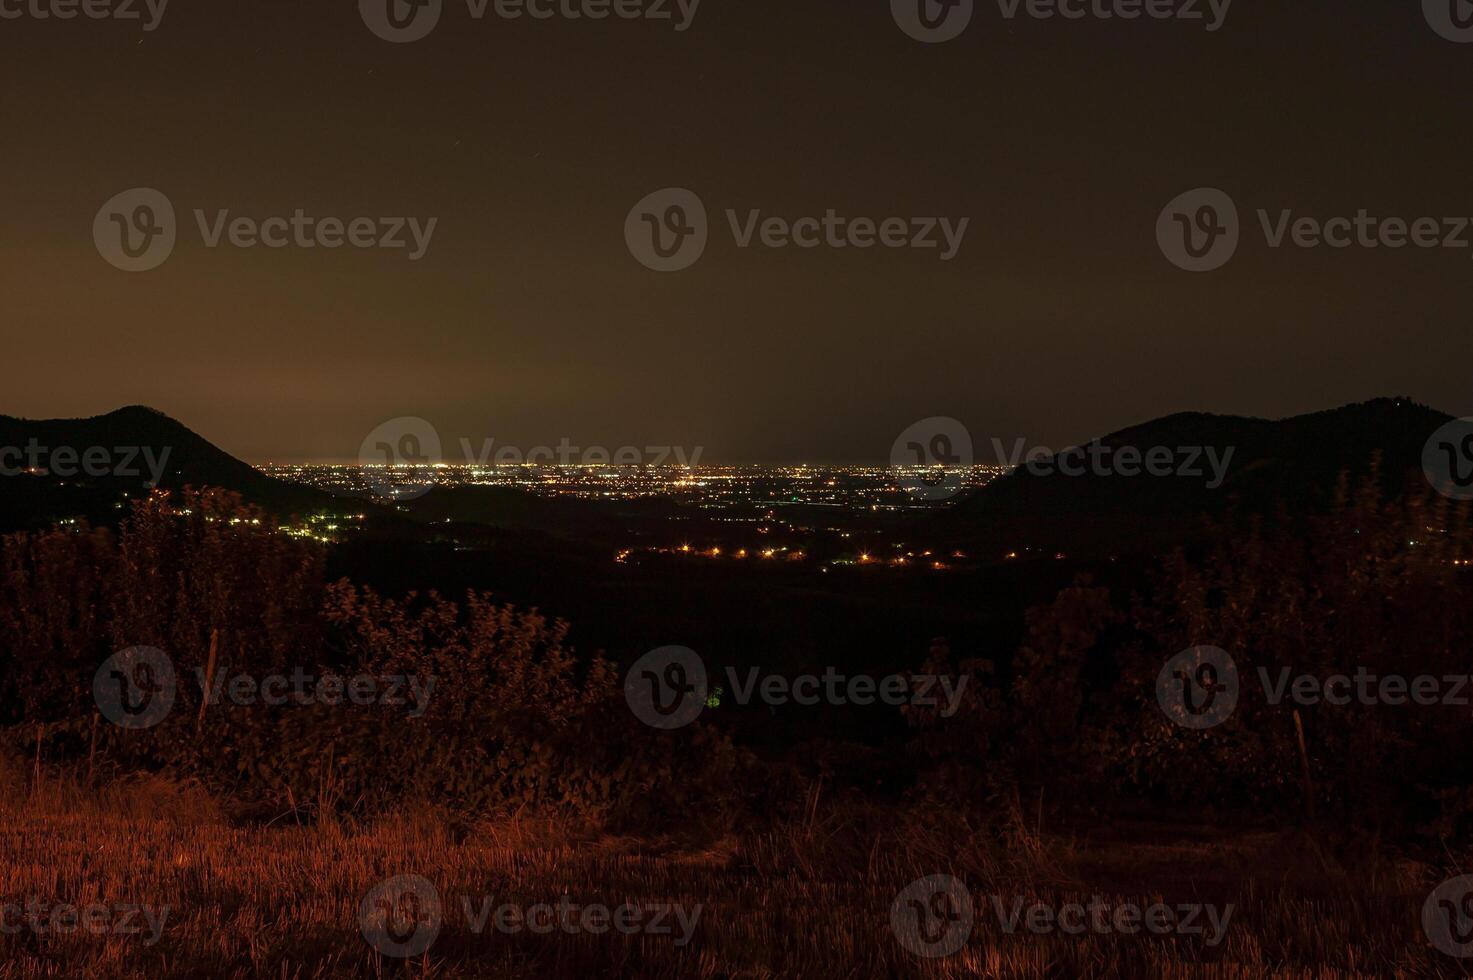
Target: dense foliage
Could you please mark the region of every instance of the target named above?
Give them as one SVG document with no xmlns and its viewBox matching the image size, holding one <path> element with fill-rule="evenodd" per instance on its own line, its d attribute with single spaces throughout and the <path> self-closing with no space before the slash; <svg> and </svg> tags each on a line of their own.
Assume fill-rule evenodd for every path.
<svg viewBox="0 0 1473 980">
<path fill-rule="evenodd" d="M 1262 812 L 1302 812 L 1373 825 L 1455 832 L 1469 813 L 1473 767 L 1457 749 L 1473 735 L 1469 704 L 1272 703 L 1267 694 L 1285 676 L 1432 676 L 1443 694 L 1472 699 L 1468 646 L 1473 619 L 1473 575 L 1466 510 L 1437 497 L 1411 495 L 1388 502 L 1369 480 L 1357 494 L 1343 491 L 1332 511 L 1303 524 L 1222 526 L 1204 551 L 1171 554 L 1140 589 L 1082 579 L 1027 615 L 1023 642 L 993 659 L 955 662 L 944 640 L 935 643 L 922 672 L 968 677 L 967 693 L 954 717 L 917 705 L 903 709 L 914 737 L 888 751 L 820 739 L 761 763 L 708 716 L 689 728 L 661 734 L 640 724 L 626 706 L 617 669 L 599 655 L 575 656 L 566 625 L 473 591 L 456 601 L 434 594 L 389 598 L 347 581 L 326 582 L 320 546 L 285 534 L 230 494 L 208 491 L 142 501 L 116 532 L 74 526 L 4 539 L 0 544 L 0 697 L 11 744 L 49 763 L 84 763 L 89 773 L 159 771 L 197 781 L 239 809 L 265 814 L 379 812 L 422 800 L 466 815 L 550 806 L 602 824 L 655 828 L 665 823 L 791 812 L 860 788 L 844 771 L 903 763 L 914 797 L 947 804 L 1046 793 L 1050 801 L 1150 801 Z M 130 731 L 99 718 L 93 677 L 113 653 L 138 645 L 166 651 L 178 675 L 175 705 L 156 727 Z M 1157 677 L 1173 654 L 1203 644 L 1230 652 L 1240 681 L 1237 708 L 1222 724 L 1198 731 L 1176 725 L 1158 705 Z M 236 676 L 300 675 L 397 679 L 395 703 L 206 703 L 203 692 Z"/>
<path fill-rule="evenodd" d="M 141 504 L 116 532 L 70 528 L 10 537 L 0 547 L 0 628 L 11 640 L 0 652 L 0 677 L 12 738 L 52 760 L 87 758 L 89 769 L 160 770 L 199 782 L 239 807 L 270 812 L 372 812 L 423 801 L 470 814 L 530 806 L 557 807 L 600 822 L 649 822 L 729 792 L 741 759 L 727 741 L 704 729 L 675 738 L 640 726 L 626 709 L 616 673 L 600 656 L 579 659 L 565 644 L 567 625 L 472 592 L 457 603 L 436 594 L 389 599 L 347 582 L 326 583 L 319 546 L 281 533 L 261 514 L 225 492 L 188 492 L 178 502 L 161 493 Z M 166 651 L 176 673 L 174 706 L 161 724 L 128 730 L 98 718 L 93 676 L 113 653 L 139 645 Z M 228 697 L 229 685 L 243 675 L 257 683 L 270 676 L 307 679 L 276 693 L 308 696 L 282 704 L 258 696 Z M 314 685 L 329 676 L 378 682 L 359 702 Z"/>
<path fill-rule="evenodd" d="M 984 786 L 1001 781 L 1061 789 L 1072 799 L 1142 799 L 1273 812 L 1294 811 L 1363 822 L 1367 827 L 1417 825 L 1448 833 L 1468 814 L 1473 765 L 1459 749 L 1473 737 L 1473 649 L 1473 579 L 1467 509 L 1430 494 L 1385 500 L 1372 480 L 1353 494 L 1342 489 L 1333 511 L 1302 524 L 1248 524 L 1214 529 L 1212 547 L 1192 556 L 1179 551 L 1163 562 L 1142 594 L 1122 595 L 1086 579 L 1059 594 L 1051 605 L 1029 611 L 1027 639 L 1008 662 L 1005 681 L 998 662 L 953 663 L 943 650 L 929 669 L 969 674 L 988 694 L 973 698 L 949 728 L 934 712 L 912 712 L 920 746 L 949 793 L 959 778 Z M 1196 645 L 1218 647 L 1232 655 L 1238 679 L 1238 706 L 1221 724 L 1195 731 L 1170 720 L 1157 701 L 1157 677 L 1171 657 Z M 1353 691 L 1345 705 L 1321 698 L 1274 698 L 1288 678 L 1313 677 L 1310 691 L 1335 674 L 1354 678 L 1367 675 L 1370 700 Z M 1393 703 L 1380 695 L 1379 678 L 1436 678 L 1439 704 Z"/>
</svg>

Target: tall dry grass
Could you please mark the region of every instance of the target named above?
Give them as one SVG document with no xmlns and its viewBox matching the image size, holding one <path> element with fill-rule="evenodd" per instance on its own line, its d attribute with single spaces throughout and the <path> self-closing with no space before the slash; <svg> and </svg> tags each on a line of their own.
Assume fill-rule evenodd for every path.
<svg viewBox="0 0 1473 980">
<path fill-rule="evenodd" d="M 1467 966 L 1432 949 L 1419 931 L 1419 909 L 1437 871 L 1408 863 L 1350 866 L 1316 850 L 1313 840 L 1280 833 L 1221 836 L 1195 828 L 1139 826 L 1130 832 L 1054 838 L 1016 811 L 1002 833 L 875 809 L 816 810 L 803 824 L 704 841 L 584 836 L 556 823 L 525 818 L 480 825 L 456 825 L 424 810 L 361 825 L 231 825 L 201 793 L 150 778 L 93 790 L 50 779 L 37 788 L 24 771 L 9 773 L 0 806 L 0 899 L 168 905 L 171 912 L 160 941 L 151 948 L 128 936 L 0 934 L 0 977 L 635 977 L 639 978 L 898 977 L 1168 977 L 1415 977 L 1468 975 Z M 1107 901 L 1232 902 L 1238 907 L 1224 942 L 1214 949 L 1195 939 L 1112 935 L 1004 935 L 987 911 L 985 895 L 1058 903 L 1098 895 Z M 703 909 L 693 941 L 679 949 L 668 935 L 474 933 L 458 911 L 460 896 L 527 905 L 566 895 L 581 903 L 678 903 Z M 369 888 L 389 876 L 420 874 L 434 883 L 448 908 L 441 934 L 425 956 L 406 962 L 380 957 L 359 934 L 358 905 Z M 890 931 L 890 904 L 909 881 L 938 872 L 956 875 L 979 900 L 975 930 L 963 951 L 944 959 L 918 959 Z"/>
</svg>

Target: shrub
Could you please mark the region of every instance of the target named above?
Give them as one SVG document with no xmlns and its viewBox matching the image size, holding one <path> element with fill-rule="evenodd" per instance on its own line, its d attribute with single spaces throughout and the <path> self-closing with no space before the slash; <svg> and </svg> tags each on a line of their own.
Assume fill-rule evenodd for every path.
<svg viewBox="0 0 1473 980">
<path fill-rule="evenodd" d="M 79 757 L 124 772 L 156 771 L 201 784 L 240 811 L 316 813 L 379 812 L 422 801 L 468 816 L 506 809 L 547 806 L 598 822 L 677 820 L 696 806 L 724 812 L 740 798 L 747 760 L 723 737 L 708 729 L 663 736 L 641 727 L 626 708 L 616 670 L 600 656 L 580 659 L 567 644 L 568 625 L 472 591 L 459 603 L 434 594 L 392 599 L 344 581 L 326 584 L 320 548 L 280 533 L 265 516 L 226 492 L 189 490 L 178 503 L 165 493 L 140 503 L 116 534 L 89 530 L 10 537 L 0 545 L 0 623 L 15 640 L 0 661 L 0 685 L 13 694 L 12 742 L 27 743 L 44 730 L 49 758 Z M 138 731 L 98 723 L 90 688 L 95 670 L 114 651 L 135 646 L 154 646 L 169 654 L 178 677 L 174 708 L 161 724 Z M 206 704 L 205 691 L 243 672 L 255 678 L 298 672 L 309 677 L 417 678 L 424 703 Z"/>
</svg>

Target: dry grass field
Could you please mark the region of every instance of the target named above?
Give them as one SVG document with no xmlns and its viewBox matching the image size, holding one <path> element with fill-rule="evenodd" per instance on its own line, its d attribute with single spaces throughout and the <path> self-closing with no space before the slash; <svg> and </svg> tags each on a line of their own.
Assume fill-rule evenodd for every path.
<svg viewBox="0 0 1473 980">
<path fill-rule="evenodd" d="M 587 977 L 694 978 L 751 977 L 1412 977 L 1465 975 L 1464 963 L 1432 950 L 1420 928 L 1421 903 L 1439 876 L 1434 868 L 1381 861 L 1367 852 L 1332 858 L 1310 838 L 1281 832 L 1221 836 L 1200 827 L 1136 826 L 1107 840 L 1039 834 L 1021 816 L 1002 834 L 943 833 L 923 820 L 910 825 L 870 813 L 816 814 L 805 826 L 698 843 L 579 835 L 565 828 L 525 819 L 460 828 L 423 813 L 367 825 L 231 825 L 200 795 L 151 778 L 84 792 L 67 783 L 46 782 L 38 791 L 17 775 L 0 801 L 0 863 L 7 916 L 0 939 L 0 977 Z M 1232 904 L 1232 917 L 1216 945 L 1204 936 L 1004 932 L 994 911 L 1024 903 Z M 902 945 L 890 921 L 897 894 L 915 879 L 944 872 L 963 881 L 975 902 L 973 928 L 956 954 L 935 958 L 917 956 Z M 398 875 L 418 875 L 432 883 L 442 905 L 438 933 L 423 954 L 406 959 L 381 955 L 366 939 L 359 908 L 374 885 Z M 577 911 L 543 932 L 475 924 L 489 907 L 555 905 L 561 900 L 574 906 L 680 906 L 685 921 L 667 914 L 663 928 L 582 929 Z M 57 903 L 104 907 L 87 927 L 37 930 L 19 910 L 29 901 L 46 903 L 36 920 L 46 926 Z"/>
</svg>

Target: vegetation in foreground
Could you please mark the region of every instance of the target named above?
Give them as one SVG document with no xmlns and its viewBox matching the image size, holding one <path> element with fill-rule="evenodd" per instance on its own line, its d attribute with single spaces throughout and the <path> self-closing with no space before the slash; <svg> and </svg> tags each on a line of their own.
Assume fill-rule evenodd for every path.
<svg viewBox="0 0 1473 980">
<path fill-rule="evenodd" d="M 1428 890 L 1448 869 L 1360 856 L 1336 858 L 1309 836 L 1291 832 L 1221 834 L 1161 825 L 1137 825 L 1108 839 L 1064 838 L 1040 832 L 1017 810 L 991 833 L 923 815 L 817 808 L 807 823 L 688 846 L 666 839 L 579 835 L 555 823 L 511 820 L 462 826 L 421 811 L 354 824 L 239 826 L 222 819 L 203 795 L 152 777 L 85 793 L 67 782 L 25 786 L 26 773 L 12 773 L 0 809 L 2 902 L 136 903 L 169 910 L 156 942 L 145 935 L 39 934 L 13 924 L 0 934 L 0 977 L 332 977 L 365 976 L 472 977 L 619 976 L 645 978 L 793 977 L 1416 977 L 1465 975 L 1460 962 L 1431 949 L 1420 929 L 1420 909 Z M 1216 946 L 1199 936 L 1004 933 L 992 911 L 992 896 L 1004 903 L 1232 903 L 1232 922 Z M 578 904 L 677 903 L 700 914 L 684 945 L 672 934 L 474 931 L 461 906 L 555 904 L 563 896 Z M 916 956 L 902 945 L 891 925 L 892 904 L 908 882 L 935 873 L 954 874 L 976 898 L 975 926 L 961 951 L 944 959 Z M 401 874 L 423 875 L 444 898 L 443 926 L 427 952 L 408 961 L 381 956 L 361 933 L 360 902 L 379 881 Z"/>
<path fill-rule="evenodd" d="M 1234 714 L 1206 730 L 1181 729 L 1155 703 L 1161 666 L 1183 647 L 1212 642 L 1232 650 L 1242 672 L 1465 674 L 1473 605 L 1467 513 L 1433 500 L 1383 501 L 1370 486 L 1306 526 L 1228 527 L 1209 551 L 1172 556 L 1139 590 L 1081 580 L 1029 615 L 1022 643 L 992 659 L 958 657 L 938 641 L 920 670 L 968 680 L 973 694 L 954 717 L 907 705 L 903 741 L 876 746 L 817 738 L 763 755 L 723 724 L 720 710 L 677 732 L 646 728 L 628 710 L 617 665 L 567 648 L 565 625 L 478 595 L 389 597 L 325 576 L 321 550 L 281 534 L 233 497 L 209 491 L 143 501 L 116 532 L 69 528 L 0 540 L 0 689 L 9 773 L 1 801 L 0 976 L 491 976 L 770 977 L 1463 976 L 1469 965 L 1434 948 L 1420 920 L 1431 889 L 1468 868 L 1469 760 L 1456 750 L 1473 731 L 1465 705 L 1278 705 L 1246 682 Z M 438 694 L 422 703 L 354 707 L 213 703 L 202 696 L 215 678 L 237 670 L 284 675 L 301 668 L 320 673 L 438 678 Z M 171 714 L 143 730 L 103 723 L 93 677 L 116 650 L 142 645 L 167 649 L 182 678 Z M 1140 907 L 1192 905 L 1234 910 L 1217 943 L 1202 934 L 1002 926 L 998 910 L 1078 904 Z M 667 931 L 473 927 L 486 908 L 580 905 L 680 908 L 689 919 L 682 943 Z M 381 882 L 419 875 L 444 903 L 432 943 L 408 958 L 384 956 L 362 927 Z M 909 886 L 935 875 L 952 876 L 974 905 L 955 951 L 926 957 L 897 921 L 921 922 Z M 168 910 L 152 942 L 108 928 L 39 929 L 27 917 L 32 905 Z M 1133 821 L 1127 814 L 1179 812 L 1187 805 L 1199 816 L 1183 827 Z M 937 925 L 954 937 L 955 905 L 924 921 L 929 952 Z M 1458 929 L 1473 916 L 1449 902 Z"/>
</svg>

